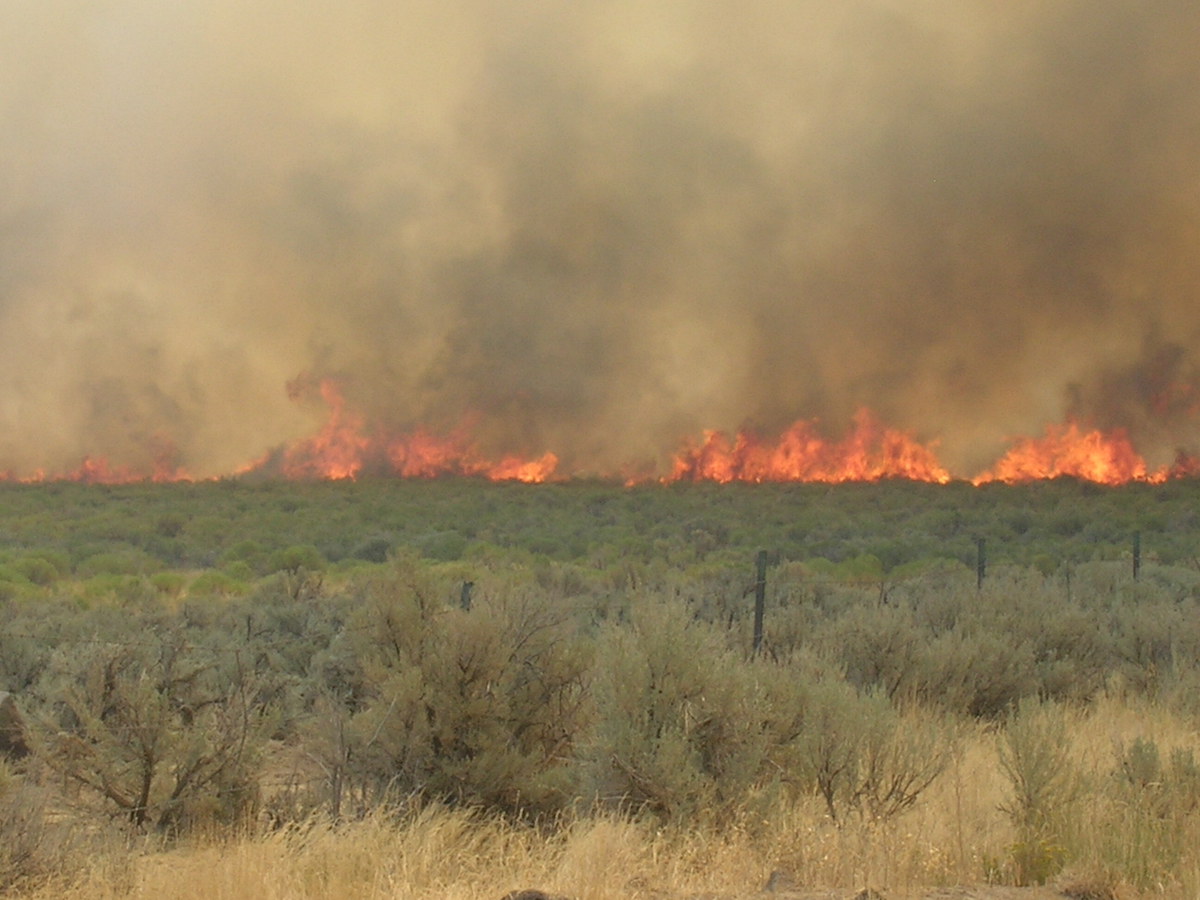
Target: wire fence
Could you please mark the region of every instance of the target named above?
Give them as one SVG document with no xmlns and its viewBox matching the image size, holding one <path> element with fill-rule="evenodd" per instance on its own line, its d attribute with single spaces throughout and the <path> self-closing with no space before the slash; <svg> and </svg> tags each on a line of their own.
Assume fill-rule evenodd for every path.
<svg viewBox="0 0 1200 900">
<path fill-rule="evenodd" d="M 767 624 L 767 605 L 796 590 L 845 589 L 877 592 L 878 599 L 885 602 L 903 589 L 918 586 L 944 586 L 949 579 L 964 580 L 971 568 L 951 560 L 933 561 L 925 568 L 856 573 L 815 571 L 802 561 L 777 578 L 782 561 L 779 554 L 760 549 L 753 558 L 753 574 L 748 564 L 740 596 L 724 597 L 723 608 L 730 608 L 739 619 L 744 611 L 753 610 L 754 622 L 752 643 L 755 653 L 761 648 Z M 331 643 L 345 636 L 379 631 L 384 626 L 377 620 L 354 626 L 325 619 L 321 631 L 267 636 L 261 630 L 239 643 L 214 643 L 186 638 L 186 626 L 164 630 L 152 636 L 123 637 L 56 633 L 57 622 L 42 631 L 12 626 L 11 621 L 1 627 L 0 640 L 14 638 L 59 646 L 100 647 L 159 650 L 236 657 L 293 648 L 306 637 L 319 636 Z M 976 542 L 974 573 L 975 589 L 982 590 L 996 571 L 1017 565 L 1004 559 L 989 559 L 989 543 L 981 537 Z M 467 613 L 488 595 L 478 595 L 476 581 L 464 580 L 445 596 L 440 612 L 457 608 Z M 1141 531 L 1131 534 L 1128 558 L 1108 563 L 1125 571 L 1130 582 L 1139 581 L 1143 572 L 1142 536 Z M 753 606 L 741 602 L 753 594 Z"/>
</svg>

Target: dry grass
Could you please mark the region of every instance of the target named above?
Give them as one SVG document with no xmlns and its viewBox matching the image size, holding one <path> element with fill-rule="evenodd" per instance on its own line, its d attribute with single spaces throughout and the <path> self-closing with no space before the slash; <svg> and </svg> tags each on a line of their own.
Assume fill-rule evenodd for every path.
<svg viewBox="0 0 1200 900">
<path fill-rule="evenodd" d="M 953 765 L 912 810 L 891 823 L 830 825 L 819 801 L 777 806 L 714 830 L 659 828 L 617 816 L 584 818 L 541 832 L 461 810 L 432 808 L 401 820 L 379 815 L 337 826 L 322 822 L 235 838 L 196 841 L 168 849 L 109 850 L 90 860 L 84 874 L 23 894 L 26 900 L 142 897 L 217 900 L 300 900 L 304 898 L 411 898 L 415 900 L 495 900 L 516 888 L 535 887 L 579 900 L 682 897 L 702 893 L 748 893 L 761 887 L 774 869 L 786 870 L 799 885 L 856 891 L 867 886 L 898 895 L 936 886 L 981 882 L 987 861 L 1005 857 L 1016 838 L 1002 811 L 1008 786 L 997 764 L 995 731 L 975 724 L 966 731 Z M 1060 882 L 1111 884 L 1122 899 L 1144 896 L 1200 897 L 1200 809 L 1183 822 L 1182 851 L 1170 869 L 1137 886 L 1121 875 L 1120 865 L 1137 865 L 1140 853 L 1153 863 L 1161 848 L 1137 844 L 1154 838 L 1138 834 L 1109 797 L 1094 789 L 1075 809 L 1077 829 L 1067 836 L 1073 856 Z M 1200 746 L 1194 722 L 1154 706 L 1103 700 L 1086 713 L 1068 711 L 1073 757 L 1094 788 L 1112 771 L 1115 744 L 1150 737 L 1163 747 Z M 1126 846 L 1114 846 L 1114 832 Z"/>
</svg>

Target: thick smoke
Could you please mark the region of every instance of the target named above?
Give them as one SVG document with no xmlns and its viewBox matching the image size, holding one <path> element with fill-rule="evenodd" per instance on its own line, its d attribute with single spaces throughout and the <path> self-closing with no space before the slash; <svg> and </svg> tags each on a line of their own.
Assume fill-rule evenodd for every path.
<svg viewBox="0 0 1200 900">
<path fill-rule="evenodd" d="M 1071 416 L 1098 427 L 1124 427 L 1153 462 L 1200 445 L 1200 254 L 1200 6 L 1186 1 L 1068 0 L 975 4 L 951 0 L 531 0 L 357 0 L 302 8 L 277 0 L 166 4 L 153 0 L 50 0 L 0 9 L 0 473 L 71 468 L 86 454 L 144 468 L 165 452 L 198 475 L 226 472 L 315 429 L 325 410 L 287 395 L 294 378 L 338 377 L 349 402 L 380 429 L 451 428 L 469 417 L 492 452 L 559 453 L 569 471 L 611 471 L 626 463 L 653 465 L 702 428 L 774 430 L 813 417 L 834 437 L 861 406 L 939 446 L 944 461 L 962 475 L 984 468 L 1010 440 Z"/>
</svg>

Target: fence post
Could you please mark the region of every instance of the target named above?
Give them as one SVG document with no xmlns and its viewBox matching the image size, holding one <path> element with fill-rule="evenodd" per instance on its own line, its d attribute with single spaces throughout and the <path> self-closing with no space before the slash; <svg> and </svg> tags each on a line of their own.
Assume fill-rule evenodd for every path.
<svg viewBox="0 0 1200 900">
<path fill-rule="evenodd" d="M 760 550 L 757 555 L 756 566 L 755 597 L 754 627 L 753 634 L 753 654 L 757 655 L 760 651 L 763 638 L 763 632 L 765 601 L 766 577 L 768 555 L 766 550 Z"/>
<path fill-rule="evenodd" d="M 984 579 L 986 571 L 986 540 L 982 537 L 977 539 L 977 562 L 976 566 L 977 582 L 977 590 L 981 589 Z"/>
<path fill-rule="evenodd" d="M 1139 530 L 1134 532 L 1133 537 L 1132 577 L 1134 581 L 1139 580 L 1141 560 L 1141 532 Z"/>
</svg>

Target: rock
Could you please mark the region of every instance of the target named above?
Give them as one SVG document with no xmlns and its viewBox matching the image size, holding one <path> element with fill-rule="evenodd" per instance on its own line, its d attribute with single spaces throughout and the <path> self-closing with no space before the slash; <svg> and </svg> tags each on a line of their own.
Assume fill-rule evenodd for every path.
<svg viewBox="0 0 1200 900">
<path fill-rule="evenodd" d="M 505 895 L 501 900 L 567 900 L 567 898 L 556 895 L 552 895 L 536 889 L 524 889 L 526 890 L 514 891 Z"/>
</svg>

